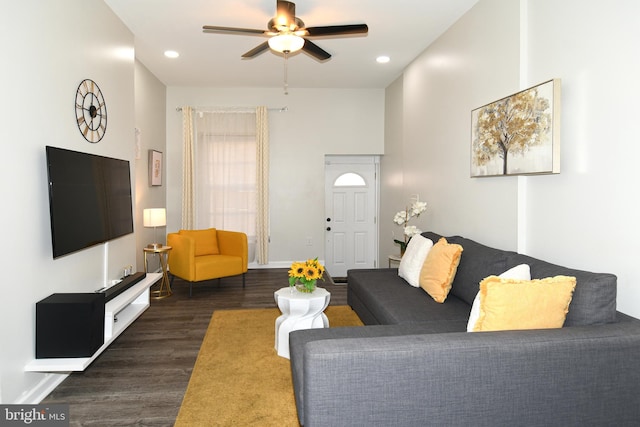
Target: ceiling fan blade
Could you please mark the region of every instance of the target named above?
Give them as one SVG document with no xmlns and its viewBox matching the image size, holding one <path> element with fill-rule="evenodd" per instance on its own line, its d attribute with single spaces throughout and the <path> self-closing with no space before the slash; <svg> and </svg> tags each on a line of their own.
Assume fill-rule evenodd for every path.
<svg viewBox="0 0 640 427">
<path fill-rule="evenodd" d="M 224 33 L 252 34 L 253 35 L 265 35 L 265 30 L 251 29 L 240 28 L 232 27 L 212 26 L 205 25 L 203 28 L 203 32 Z"/>
<path fill-rule="evenodd" d="M 296 23 L 295 10 L 295 3 L 287 1 L 281 0 L 277 0 L 277 9 L 276 14 L 275 23 L 278 27 L 283 26 L 290 27 Z"/>
<path fill-rule="evenodd" d="M 305 38 L 305 42 L 302 48 L 302 50 L 312 56 L 321 61 L 327 60 L 327 59 L 331 58 L 331 55 L 323 49 L 314 43 L 306 39 Z"/>
<path fill-rule="evenodd" d="M 338 35 L 363 34 L 368 33 L 368 26 L 365 24 L 354 24 L 352 25 L 344 25 L 326 26 L 312 27 L 306 28 L 307 33 L 309 37 L 333 36 Z"/>
<path fill-rule="evenodd" d="M 247 52 L 242 55 L 242 58 L 252 58 L 260 54 L 269 49 L 269 47 L 268 42 L 264 42 Z"/>
</svg>

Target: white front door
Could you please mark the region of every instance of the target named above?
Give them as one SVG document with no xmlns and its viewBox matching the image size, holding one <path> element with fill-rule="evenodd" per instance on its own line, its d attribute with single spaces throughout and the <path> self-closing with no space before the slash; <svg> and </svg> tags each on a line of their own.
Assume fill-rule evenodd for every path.
<svg viewBox="0 0 640 427">
<path fill-rule="evenodd" d="M 325 164 L 325 266 L 331 277 L 346 277 L 348 269 L 376 268 L 377 255 L 377 227 L 376 223 L 377 209 L 377 156 L 351 157 L 328 157 Z"/>
</svg>

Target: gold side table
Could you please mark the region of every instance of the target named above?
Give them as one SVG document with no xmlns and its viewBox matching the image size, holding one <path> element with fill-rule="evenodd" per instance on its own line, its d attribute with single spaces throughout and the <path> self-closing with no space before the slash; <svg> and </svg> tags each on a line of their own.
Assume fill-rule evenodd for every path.
<svg viewBox="0 0 640 427">
<path fill-rule="evenodd" d="M 148 254 L 157 254 L 159 258 L 162 271 L 162 277 L 159 289 L 157 290 L 151 291 L 151 297 L 155 299 L 161 299 L 172 295 L 172 292 L 168 275 L 167 262 L 168 255 L 172 248 L 171 246 L 162 246 L 157 248 L 147 247 L 143 248 L 144 256 L 144 262 L 145 272 L 148 272 L 148 265 L 147 258 Z"/>
</svg>

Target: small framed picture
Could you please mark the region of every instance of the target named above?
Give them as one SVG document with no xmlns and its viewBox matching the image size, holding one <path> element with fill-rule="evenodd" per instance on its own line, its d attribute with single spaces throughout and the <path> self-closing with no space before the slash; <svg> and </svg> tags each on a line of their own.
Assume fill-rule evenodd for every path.
<svg viewBox="0 0 640 427">
<path fill-rule="evenodd" d="M 159 151 L 153 150 L 149 150 L 149 182 L 150 186 L 162 186 L 162 164 L 163 153 Z"/>
</svg>

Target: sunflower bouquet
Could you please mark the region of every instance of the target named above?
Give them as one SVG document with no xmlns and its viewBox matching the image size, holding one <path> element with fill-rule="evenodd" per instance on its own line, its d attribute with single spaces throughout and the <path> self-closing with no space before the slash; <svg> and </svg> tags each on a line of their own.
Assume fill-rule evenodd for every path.
<svg viewBox="0 0 640 427">
<path fill-rule="evenodd" d="M 319 263 L 317 258 L 313 259 L 310 259 L 305 262 L 294 262 L 288 272 L 289 276 L 289 285 L 292 287 L 298 285 L 298 289 L 304 292 L 313 292 L 316 286 L 317 280 L 322 279 L 323 281 L 324 267 Z"/>
</svg>

